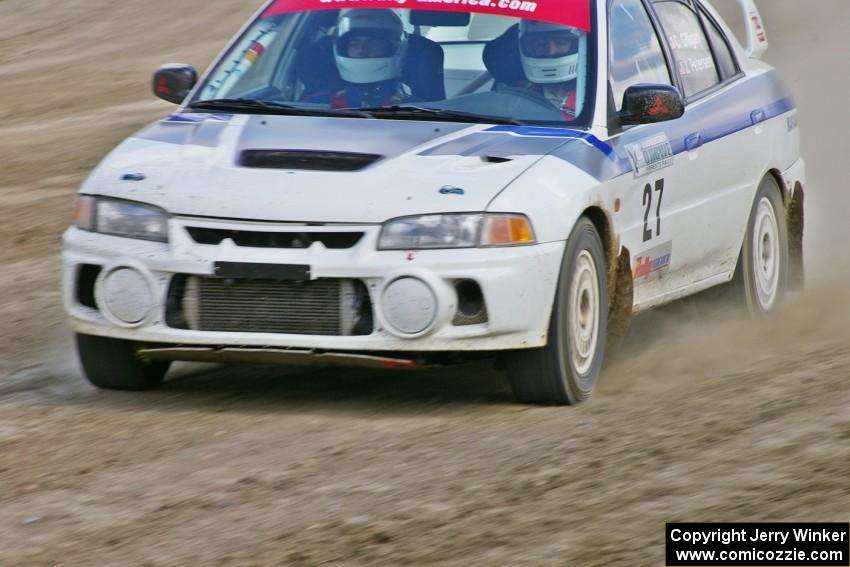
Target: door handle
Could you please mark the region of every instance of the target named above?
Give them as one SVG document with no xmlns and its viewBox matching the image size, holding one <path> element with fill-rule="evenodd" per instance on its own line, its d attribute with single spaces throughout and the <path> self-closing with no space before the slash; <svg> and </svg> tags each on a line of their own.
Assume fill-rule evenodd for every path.
<svg viewBox="0 0 850 567">
<path fill-rule="evenodd" d="M 752 111 L 751 116 L 752 125 L 756 125 L 766 120 L 766 115 L 763 109 Z"/>
<path fill-rule="evenodd" d="M 698 149 L 702 144 L 702 137 L 700 132 L 696 132 L 688 135 L 685 139 L 685 147 L 687 151 L 692 151 Z"/>
</svg>

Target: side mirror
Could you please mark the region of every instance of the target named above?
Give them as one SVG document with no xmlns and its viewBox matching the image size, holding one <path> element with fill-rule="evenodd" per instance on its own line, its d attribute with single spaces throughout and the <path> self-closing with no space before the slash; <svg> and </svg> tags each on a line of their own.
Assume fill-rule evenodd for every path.
<svg viewBox="0 0 850 567">
<path fill-rule="evenodd" d="M 618 113 L 622 125 L 634 125 L 663 122 L 680 118 L 684 113 L 685 108 L 684 101 L 678 90 L 670 85 L 652 84 L 640 84 L 629 87 L 624 94 L 622 110 Z"/>
<path fill-rule="evenodd" d="M 161 99 L 177 104 L 181 104 L 197 82 L 197 72 L 193 66 L 184 64 L 169 64 L 161 67 L 154 73 L 152 87 L 154 94 Z"/>
</svg>

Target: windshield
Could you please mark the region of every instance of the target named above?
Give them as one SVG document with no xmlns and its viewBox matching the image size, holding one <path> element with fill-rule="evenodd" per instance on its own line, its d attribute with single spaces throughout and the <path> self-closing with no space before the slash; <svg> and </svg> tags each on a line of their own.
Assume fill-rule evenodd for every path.
<svg viewBox="0 0 850 567">
<path fill-rule="evenodd" d="M 476 0 L 476 6 L 435 0 L 408 0 L 399 3 L 380 0 L 279 0 L 271 2 L 212 70 L 188 107 L 208 110 L 218 104 L 235 112 L 262 112 L 274 106 L 285 112 L 337 114 L 362 117 L 483 122 L 489 121 L 585 128 L 591 119 L 595 40 L 591 29 L 590 0 L 549 0 L 549 13 L 538 3 L 522 0 Z M 425 5 L 428 10 L 373 7 L 390 5 Z"/>
</svg>

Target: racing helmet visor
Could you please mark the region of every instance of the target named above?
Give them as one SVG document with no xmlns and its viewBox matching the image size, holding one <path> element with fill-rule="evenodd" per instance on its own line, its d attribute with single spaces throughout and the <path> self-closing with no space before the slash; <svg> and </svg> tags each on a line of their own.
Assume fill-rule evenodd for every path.
<svg viewBox="0 0 850 567">
<path fill-rule="evenodd" d="M 337 54 L 342 57 L 355 58 L 384 58 L 396 56 L 403 40 L 400 34 L 391 30 L 370 28 L 356 28 L 340 36 L 336 42 Z"/>
<path fill-rule="evenodd" d="M 523 34 L 520 39 L 520 47 L 523 55 L 535 59 L 554 59 L 577 54 L 579 47 L 579 35 L 567 29 Z"/>
</svg>

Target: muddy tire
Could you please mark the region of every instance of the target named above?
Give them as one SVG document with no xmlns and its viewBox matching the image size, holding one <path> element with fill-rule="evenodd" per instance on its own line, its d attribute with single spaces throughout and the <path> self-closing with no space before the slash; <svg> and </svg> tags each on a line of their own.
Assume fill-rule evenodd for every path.
<svg viewBox="0 0 850 567">
<path fill-rule="evenodd" d="M 86 377 L 94 386 L 103 389 L 137 391 L 150 390 L 159 386 L 168 370 L 171 362 L 145 362 L 136 355 L 135 346 L 131 341 L 77 334 L 76 339 L 79 358 Z"/>
<path fill-rule="evenodd" d="M 757 192 L 751 212 L 746 234 L 731 287 L 735 301 L 747 309 L 749 313 L 755 316 L 762 316 L 773 312 L 781 305 L 788 287 L 789 253 L 788 234 L 785 211 L 779 185 L 773 177 L 768 175 L 762 181 Z"/>
<path fill-rule="evenodd" d="M 602 368 L 606 344 L 608 312 L 606 256 L 601 238 L 592 222 L 583 216 L 578 222 L 568 240 L 549 326 L 548 343 L 544 348 L 513 351 L 506 356 L 506 368 L 514 396 L 519 402 L 549 405 L 574 405 L 588 398 L 596 385 Z"/>
</svg>

